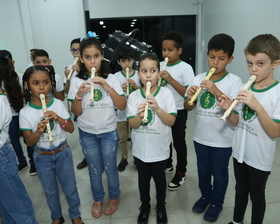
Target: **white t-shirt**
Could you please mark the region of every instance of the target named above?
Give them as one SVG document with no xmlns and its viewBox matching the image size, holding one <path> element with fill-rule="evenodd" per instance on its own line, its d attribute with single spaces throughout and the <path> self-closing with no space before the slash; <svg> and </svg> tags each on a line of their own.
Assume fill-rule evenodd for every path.
<svg viewBox="0 0 280 224">
<path fill-rule="evenodd" d="M 37 130 L 37 126 L 40 121 L 44 120 L 44 114 L 41 106 L 37 106 L 29 102 L 24 108 L 20 110 L 19 116 L 20 130 L 25 131 L 32 131 L 33 134 Z M 41 148 L 50 149 L 54 148 L 58 146 L 65 141 L 66 141 L 67 135 L 66 131 L 61 128 L 58 122 L 54 121 L 55 120 L 50 120 L 50 126 L 54 142 L 49 144 L 48 134 L 46 129 L 36 144 L 36 146 Z M 71 118 L 62 101 L 55 98 L 50 98 L 50 102 L 46 105 L 48 111 L 53 111 L 59 116 L 64 119 L 68 120 Z"/>
<path fill-rule="evenodd" d="M 1 149 L 6 142 L 7 144 L 7 142 L 9 138 L 9 124 L 12 118 L 11 110 L 10 109 L 10 105 L 5 94 L 4 93 L 0 93 L 0 147 Z"/>
<path fill-rule="evenodd" d="M 55 74 L 56 86 L 55 90 L 58 92 L 64 92 L 64 88 L 63 79 L 59 74 Z M 47 95 L 47 96 L 52 97 L 54 97 L 53 93 L 51 92 L 50 91 Z"/>
<path fill-rule="evenodd" d="M 117 110 L 117 122 L 120 122 L 127 121 L 126 114 L 126 109 L 123 111 Z M 114 74 L 118 79 L 119 80 L 121 85 L 127 81 L 126 75 L 121 71 L 118 72 Z M 135 84 L 140 87 L 141 87 L 140 80 L 139 76 L 137 75 L 135 69 L 133 73 L 130 77 L 129 75 L 129 78 L 134 80 Z M 131 86 L 129 86 L 129 94 L 131 94 L 131 93 L 136 90 Z M 127 95 L 126 91 L 122 93 L 124 94 Z"/>
<path fill-rule="evenodd" d="M 195 118 L 193 140 L 201 144 L 213 147 L 232 147 L 232 140 L 234 132 L 234 129 L 227 120 L 224 122 L 219 119 L 223 116 L 225 110 L 219 106 L 215 106 L 218 102 L 217 98 L 207 89 L 203 89 L 199 95 L 197 101 L 194 112 L 195 112 Z M 213 81 L 217 88 L 226 95 L 231 96 L 234 100 L 242 88 L 242 83 L 241 79 L 237 76 L 231 73 L 227 73 L 220 80 Z M 201 82 L 202 82 L 208 73 L 204 73 L 200 74 L 194 78 L 194 82 L 189 86 L 200 86 Z"/>
<path fill-rule="evenodd" d="M 137 128 L 132 130 L 131 136 L 133 144 L 132 147 L 132 155 L 145 162 L 154 162 L 166 160 L 169 156 L 170 152 L 169 146 L 172 140 L 171 127 L 164 124 L 159 118 L 156 113 L 149 108 L 148 113 L 148 123 L 143 123 Z M 170 114 L 177 115 L 176 105 L 174 100 L 173 95 L 169 89 L 165 88 L 159 87 L 157 91 L 154 96 L 160 108 Z M 140 104 L 146 101 L 146 97 L 143 92 L 143 88 L 142 88 L 135 91 L 130 95 L 128 99 L 127 114 L 127 119 L 137 116 L 138 108 Z"/>
<path fill-rule="evenodd" d="M 185 87 L 187 87 L 192 83 L 193 83 L 194 74 L 193 70 L 191 66 L 185 62 L 181 61 L 171 65 L 166 65 L 166 69 L 172 77 L 174 79 L 180 84 Z M 168 83 L 166 79 L 162 79 L 161 84 L 161 86 L 165 87 L 171 90 L 174 96 L 175 101 L 177 109 L 177 110 L 181 110 L 184 109 L 184 97 L 179 94 L 173 87 L 173 86 Z M 160 67 L 162 67 L 164 63 L 164 61 L 160 63 Z"/>
<path fill-rule="evenodd" d="M 94 134 L 98 134 L 105 133 L 115 130 L 117 121 L 116 118 L 116 114 L 113 102 L 110 96 L 103 88 L 96 84 L 94 84 L 94 103 L 90 102 L 90 89 L 85 93 L 82 100 L 82 106 L 83 110 L 82 114 L 77 117 L 78 125 L 81 130 L 88 133 Z M 87 82 L 92 82 L 90 77 L 86 80 L 81 79 L 77 77 L 73 77 L 70 87 L 67 99 L 71 101 L 75 100 L 75 95 L 78 91 L 78 90 L 82 83 Z M 106 81 L 118 94 L 124 96 L 121 88 L 120 83 L 117 79 L 113 74 L 109 74 Z"/>
<path fill-rule="evenodd" d="M 233 140 L 233 157 L 237 159 L 237 161 L 241 163 L 244 162 L 250 166 L 263 171 L 270 171 L 272 167 L 276 144 L 276 139 L 272 139 L 267 135 L 262 127 L 258 118 L 255 111 L 251 110 L 247 105 L 241 104 L 241 107 L 236 107 L 240 116 L 238 125 L 235 132 Z M 280 123 L 280 85 L 277 80 L 274 84 L 262 90 L 258 90 L 253 87 L 254 83 L 249 90 L 249 91 L 253 93 L 255 97 L 263 107 L 271 118 L 276 122 Z"/>
</svg>

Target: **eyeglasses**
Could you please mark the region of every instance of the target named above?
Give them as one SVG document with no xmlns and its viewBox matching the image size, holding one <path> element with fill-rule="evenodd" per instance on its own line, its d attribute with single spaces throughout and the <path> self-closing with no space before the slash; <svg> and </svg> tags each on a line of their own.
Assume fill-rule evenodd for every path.
<svg viewBox="0 0 280 224">
<path fill-rule="evenodd" d="M 80 49 L 78 48 L 79 49 L 71 48 L 70 50 L 72 54 L 79 53 L 80 53 Z"/>
</svg>

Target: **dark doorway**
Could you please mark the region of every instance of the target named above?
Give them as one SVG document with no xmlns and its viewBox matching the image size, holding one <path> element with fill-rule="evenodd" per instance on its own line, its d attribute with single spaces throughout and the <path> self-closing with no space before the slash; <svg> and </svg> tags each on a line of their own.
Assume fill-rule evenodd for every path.
<svg viewBox="0 0 280 224">
<path fill-rule="evenodd" d="M 140 33 L 139 37 L 134 37 L 141 41 L 153 46 L 152 50 L 156 53 L 160 60 L 163 60 L 161 52 L 162 36 L 167 32 L 172 31 L 176 31 L 182 34 L 184 38 L 183 48 L 183 52 L 181 56 L 181 59 L 191 65 L 195 73 L 195 61 L 196 39 L 196 15 L 174 16 L 146 17 L 107 18 L 97 19 L 89 19 L 89 14 L 86 10 L 86 21 L 87 31 L 94 31 L 99 35 L 101 43 L 104 43 L 108 38 L 108 36 L 118 30 L 128 34 L 135 29 L 139 29 Z M 99 24 L 102 20 L 104 24 Z M 133 27 L 130 25 L 134 25 Z"/>
</svg>

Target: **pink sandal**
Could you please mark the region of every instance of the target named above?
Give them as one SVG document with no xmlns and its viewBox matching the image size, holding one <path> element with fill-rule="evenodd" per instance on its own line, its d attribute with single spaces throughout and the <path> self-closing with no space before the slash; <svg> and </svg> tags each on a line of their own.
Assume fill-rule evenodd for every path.
<svg viewBox="0 0 280 224">
<path fill-rule="evenodd" d="M 106 206 L 104 213 L 106 215 L 110 215 L 112 214 L 117 210 L 119 202 L 120 202 L 120 198 L 116 199 L 110 199 L 107 205 Z M 114 207 L 110 207 L 108 206 L 110 202 L 116 203 L 116 206 Z"/>
<path fill-rule="evenodd" d="M 102 215 L 102 207 L 102 202 L 94 202 L 92 208 L 91 212 L 93 217 L 98 218 Z M 100 209 L 94 209 L 94 205 L 100 205 L 101 207 Z"/>
</svg>

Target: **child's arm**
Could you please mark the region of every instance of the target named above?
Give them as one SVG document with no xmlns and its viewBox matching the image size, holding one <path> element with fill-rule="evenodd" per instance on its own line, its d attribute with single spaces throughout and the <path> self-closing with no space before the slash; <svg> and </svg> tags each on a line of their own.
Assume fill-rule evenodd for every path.
<svg viewBox="0 0 280 224">
<path fill-rule="evenodd" d="M 198 86 L 191 86 L 191 88 L 190 86 L 186 92 L 187 94 L 187 98 L 184 102 L 184 108 L 188 111 L 190 111 L 194 109 L 196 105 L 196 103 L 194 103 L 191 105 L 190 106 L 188 102 L 192 99 L 193 95 L 194 96 L 198 89 Z"/>
<path fill-rule="evenodd" d="M 72 101 L 71 106 L 71 110 L 74 114 L 74 115 L 78 116 L 82 114 L 83 109 L 82 108 L 82 99 L 85 93 L 90 89 L 91 89 L 91 82 L 86 82 L 82 83 L 78 90 L 78 92 L 76 94 L 74 101 Z"/>
<path fill-rule="evenodd" d="M 70 69 L 69 71 L 68 66 L 66 66 L 64 72 L 66 78 L 66 82 L 64 86 L 65 93 L 68 94 L 70 86 L 70 79 L 68 82 L 67 78 L 70 72 Z"/>
<path fill-rule="evenodd" d="M 117 109 L 121 110 L 125 110 L 126 106 L 126 101 L 125 97 L 120 95 L 109 85 L 108 84 L 103 78 L 99 77 L 95 77 L 91 80 L 93 80 L 93 82 L 101 86 L 110 96 L 113 102 Z"/>
<path fill-rule="evenodd" d="M 280 136 L 280 123 L 278 123 L 272 120 L 270 116 L 267 113 L 265 109 L 259 102 L 255 97 L 252 92 L 251 92 L 247 90 L 242 90 L 238 95 L 237 100 L 239 100 L 243 103 L 247 104 L 251 109 L 255 111 L 257 115 L 262 127 L 266 133 L 270 138 L 276 138 Z"/>
<path fill-rule="evenodd" d="M 184 97 L 184 95 L 187 89 L 187 87 L 183 86 L 174 79 L 173 78 L 166 70 L 165 70 L 160 73 L 160 77 L 166 79 L 170 85 L 172 85 L 175 90 L 183 97 Z"/>
<path fill-rule="evenodd" d="M 216 105 L 222 107 L 222 108 L 226 110 L 225 111 L 229 108 L 233 101 L 231 97 L 230 96 L 220 95 L 222 96 L 218 98 L 219 103 Z M 236 127 L 238 125 L 239 119 L 239 115 L 233 112 L 233 109 L 227 118 L 228 118 L 228 120 L 233 127 Z"/>
<path fill-rule="evenodd" d="M 46 122 L 47 124 L 48 120 L 42 120 L 44 121 L 40 121 L 37 125 L 37 130 L 34 132 L 27 130 L 23 130 L 23 134 L 25 141 L 28 146 L 32 146 L 36 144 L 39 140 L 42 133 L 43 134 L 46 127 Z"/>
<path fill-rule="evenodd" d="M 158 106 L 157 102 L 153 96 L 151 95 L 150 94 L 147 98 L 147 103 L 148 101 L 149 105 L 152 109 L 158 116 L 165 125 L 169 126 L 173 126 L 175 122 L 176 118 L 176 116 L 168 113 Z"/>
<path fill-rule="evenodd" d="M 143 103 L 141 103 L 138 108 L 138 112 L 137 116 L 133 117 L 134 118 L 129 118 L 128 120 L 130 127 L 135 129 L 139 127 L 142 122 L 142 121 L 144 117 L 144 112 L 146 104 L 145 102 Z"/>
</svg>

